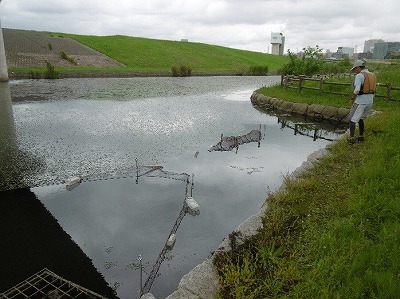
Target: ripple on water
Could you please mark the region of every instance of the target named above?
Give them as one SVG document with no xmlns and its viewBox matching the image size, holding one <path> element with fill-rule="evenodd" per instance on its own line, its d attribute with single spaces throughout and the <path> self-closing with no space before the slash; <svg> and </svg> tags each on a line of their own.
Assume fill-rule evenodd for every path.
<svg viewBox="0 0 400 299">
<path fill-rule="evenodd" d="M 28 80 L 11 84 L 13 99 L 21 99 L 33 95 L 38 101 L 19 102 L 14 104 L 13 109 L 19 149 L 33 156 L 32 160 L 41 160 L 41 166 L 24 173 L 26 183 L 31 186 L 37 186 L 63 183 L 68 177 L 79 175 L 94 176 L 109 173 L 127 173 L 137 157 L 142 164 L 161 164 L 169 158 L 178 156 L 187 151 L 195 151 L 201 144 L 213 144 L 216 137 L 229 128 L 235 134 L 242 128 L 241 120 L 251 119 L 254 112 L 249 100 L 251 91 L 263 86 L 267 80 L 275 83 L 278 78 L 230 77 L 201 78 L 143 78 L 103 79 Z M 241 98 L 243 102 L 239 104 L 228 100 L 230 93 L 235 101 Z"/>
</svg>

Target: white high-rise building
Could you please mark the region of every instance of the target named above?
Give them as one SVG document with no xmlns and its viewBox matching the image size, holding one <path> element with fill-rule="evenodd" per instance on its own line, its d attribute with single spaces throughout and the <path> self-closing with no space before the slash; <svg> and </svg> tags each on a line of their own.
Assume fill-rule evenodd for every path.
<svg viewBox="0 0 400 299">
<path fill-rule="evenodd" d="M 285 38 L 282 33 L 271 33 L 272 54 L 277 55 L 283 55 L 284 53 L 284 48 Z"/>
</svg>

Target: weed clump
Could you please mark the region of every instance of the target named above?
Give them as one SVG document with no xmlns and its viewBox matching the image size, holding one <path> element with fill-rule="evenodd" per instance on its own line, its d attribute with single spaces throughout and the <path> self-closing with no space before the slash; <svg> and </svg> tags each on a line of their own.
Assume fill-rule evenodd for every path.
<svg viewBox="0 0 400 299">
<path fill-rule="evenodd" d="M 192 71 L 191 67 L 183 65 L 182 65 L 179 67 L 174 65 L 174 66 L 171 67 L 171 70 L 173 77 L 186 77 L 191 76 Z"/>
<path fill-rule="evenodd" d="M 249 74 L 253 76 L 264 76 L 268 75 L 268 66 L 251 66 L 249 70 Z"/>
<path fill-rule="evenodd" d="M 77 65 L 78 64 L 74 57 L 67 55 L 67 53 L 63 51 L 61 51 L 60 54 L 61 58 L 66 60 L 75 65 Z"/>
<path fill-rule="evenodd" d="M 29 78 L 32 79 L 38 79 L 42 78 L 42 76 L 41 72 L 32 70 L 30 70 L 29 73 Z"/>
<path fill-rule="evenodd" d="M 44 78 L 47 79 L 55 79 L 59 78 L 59 74 L 55 69 L 54 65 L 53 65 L 48 61 L 46 61 L 46 70 L 44 74 Z"/>
</svg>

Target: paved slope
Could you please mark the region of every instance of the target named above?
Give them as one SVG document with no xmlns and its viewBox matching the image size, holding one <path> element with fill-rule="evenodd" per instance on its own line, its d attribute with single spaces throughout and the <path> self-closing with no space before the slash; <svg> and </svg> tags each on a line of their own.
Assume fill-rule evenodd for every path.
<svg viewBox="0 0 400 299">
<path fill-rule="evenodd" d="M 7 64 L 8 67 L 27 67 L 44 66 L 48 60 L 52 65 L 62 67 L 75 67 L 73 63 L 61 58 L 60 53 L 62 50 L 69 56 L 74 58 L 80 66 L 111 67 L 121 67 L 123 64 L 72 39 L 52 36 L 45 32 L 3 28 L 3 34 Z"/>
</svg>

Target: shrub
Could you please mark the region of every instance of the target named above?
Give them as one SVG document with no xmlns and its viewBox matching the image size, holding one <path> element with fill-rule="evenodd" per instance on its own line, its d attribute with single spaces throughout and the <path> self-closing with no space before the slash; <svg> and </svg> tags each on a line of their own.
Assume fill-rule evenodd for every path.
<svg viewBox="0 0 400 299">
<path fill-rule="evenodd" d="M 174 66 L 171 67 L 171 70 L 173 77 L 184 77 L 191 76 L 192 69 L 191 68 L 187 66 L 181 65 L 180 67 Z"/>
<path fill-rule="evenodd" d="M 182 76 L 184 77 L 188 76 L 188 69 L 187 67 L 182 65 L 180 68 L 181 77 Z"/>
<path fill-rule="evenodd" d="M 172 66 L 171 69 L 173 77 L 178 77 L 180 76 L 180 72 L 177 66 Z"/>
<path fill-rule="evenodd" d="M 341 72 L 341 68 L 339 64 L 335 62 L 328 62 L 327 64 L 326 62 L 323 68 L 322 73 L 327 74 L 334 74 L 339 73 Z"/>
<path fill-rule="evenodd" d="M 288 54 L 291 61 L 283 67 L 283 73 L 286 75 L 303 75 L 310 76 L 316 74 L 322 70 L 323 66 L 323 60 L 322 49 L 317 46 L 314 48 L 308 47 L 303 49 L 304 53 L 301 59 L 299 58 L 288 50 Z"/>
<path fill-rule="evenodd" d="M 248 65 L 246 64 L 240 64 L 236 67 L 235 71 L 235 75 L 240 76 L 242 76 L 246 74 L 248 69 Z"/>
<path fill-rule="evenodd" d="M 269 75 L 268 74 L 268 66 L 251 66 L 249 70 L 250 75 L 257 76 Z"/>
<path fill-rule="evenodd" d="M 40 72 L 39 71 L 35 71 L 31 70 L 29 72 L 29 78 L 32 79 L 40 79 L 42 76 Z"/>
<path fill-rule="evenodd" d="M 49 79 L 55 79 L 59 78 L 59 74 L 56 70 L 55 72 L 55 67 L 48 61 L 46 61 L 46 70 L 44 74 L 44 78 Z"/>
<path fill-rule="evenodd" d="M 66 60 L 75 65 L 77 65 L 77 61 L 73 57 L 66 54 L 66 52 L 62 51 L 60 53 L 61 58 Z"/>
</svg>

